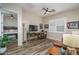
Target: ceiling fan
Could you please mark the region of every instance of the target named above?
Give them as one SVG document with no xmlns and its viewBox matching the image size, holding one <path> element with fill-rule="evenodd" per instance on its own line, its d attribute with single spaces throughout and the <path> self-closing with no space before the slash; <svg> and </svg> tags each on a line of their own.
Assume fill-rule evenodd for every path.
<svg viewBox="0 0 79 59">
<path fill-rule="evenodd" d="M 44 14 L 44 15 L 49 12 L 55 12 L 57 10 L 53 9 L 49 10 L 49 8 L 43 8 L 41 9 L 45 11 Z"/>
</svg>

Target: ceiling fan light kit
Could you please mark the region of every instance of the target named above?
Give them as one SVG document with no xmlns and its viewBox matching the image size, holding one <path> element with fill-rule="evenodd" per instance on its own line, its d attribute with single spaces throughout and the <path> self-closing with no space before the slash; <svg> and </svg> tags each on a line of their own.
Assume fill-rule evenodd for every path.
<svg viewBox="0 0 79 59">
<path fill-rule="evenodd" d="M 44 14 L 44 15 L 50 12 L 55 12 L 57 10 L 53 9 L 49 10 L 49 8 L 43 8 L 41 9 L 45 11 Z"/>
</svg>

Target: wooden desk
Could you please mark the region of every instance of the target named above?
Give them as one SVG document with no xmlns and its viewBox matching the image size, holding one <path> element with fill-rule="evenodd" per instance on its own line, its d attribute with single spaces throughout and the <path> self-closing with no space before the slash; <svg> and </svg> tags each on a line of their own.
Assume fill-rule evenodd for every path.
<svg viewBox="0 0 79 59">
<path fill-rule="evenodd" d="M 27 37 L 28 41 L 30 39 L 36 39 L 34 38 L 39 39 L 46 39 L 47 35 L 47 33 L 43 32 L 34 32 L 30 33 L 31 32 L 27 33 Z"/>
</svg>

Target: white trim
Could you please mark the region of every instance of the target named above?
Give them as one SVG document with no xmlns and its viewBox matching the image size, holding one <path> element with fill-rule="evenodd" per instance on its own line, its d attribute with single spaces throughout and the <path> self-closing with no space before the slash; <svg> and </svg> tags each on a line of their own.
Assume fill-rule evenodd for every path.
<svg viewBox="0 0 79 59">
<path fill-rule="evenodd" d="M 1 31 L 2 27 L 1 29 L 2 25 L 1 27 L 1 20 L 2 22 L 1 17 L 1 9 L 0 11 L 0 37 L 1 35 Z"/>
</svg>

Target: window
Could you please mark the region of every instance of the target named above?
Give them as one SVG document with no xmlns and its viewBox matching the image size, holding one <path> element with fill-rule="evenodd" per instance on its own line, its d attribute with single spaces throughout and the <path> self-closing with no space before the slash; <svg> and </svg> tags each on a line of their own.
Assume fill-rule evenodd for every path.
<svg viewBox="0 0 79 59">
<path fill-rule="evenodd" d="M 64 32 L 64 26 L 63 25 L 61 26 L 56 26 L 56 31 L 63 32 Z"/>
<path fill-rule="evenodd" d="M 50 21 L 49 24 L 49 32 L 54 32 L 55 30 L 55 21 L 53 20 L 54 21 Z"/>
<path fill-rule="evenodd" d="M 65 31 L 65 19 L 63 18 L 59 19 L 57 19 L 49 21 L 49 32 L 60 32 L 60 33 Z"/>
</svg>

